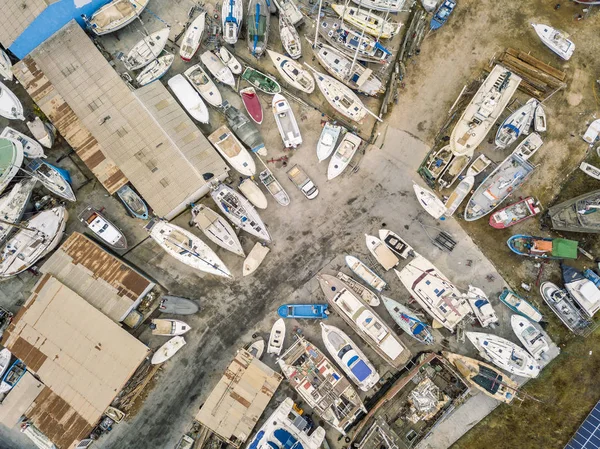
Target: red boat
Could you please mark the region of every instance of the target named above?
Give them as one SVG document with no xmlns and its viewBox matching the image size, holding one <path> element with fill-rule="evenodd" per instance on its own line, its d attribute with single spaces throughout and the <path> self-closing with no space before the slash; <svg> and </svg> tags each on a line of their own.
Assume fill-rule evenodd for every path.
<svg viewBox="0 0 600 449">
<path fill-rule="evenodd" d="M 263 112 L 261 104 L 256 92 L 253 87 L 248 87 L 243 89 L 239 92 L 241 96 L 245 108 L 250 116 L 257 124 L 261 124 L 263 120 Z"/>
<path fill-rule="evenodd" d="M 534 216 L 540 213 L 541 209 L 539 202 L 532 197 L 527 197 L 500 210 L 490 216 L 489 223 L 494 229 L 502 229 L 507 228 Z"/>
</svg>

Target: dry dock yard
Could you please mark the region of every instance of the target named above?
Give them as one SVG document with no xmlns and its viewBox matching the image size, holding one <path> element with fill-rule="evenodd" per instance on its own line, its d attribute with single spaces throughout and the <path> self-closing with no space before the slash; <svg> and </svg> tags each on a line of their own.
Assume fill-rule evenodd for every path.
<svg viewBox="0 0 600 449">
<path fill-rule="evenodd" d="M 0 132 L 8 126 L 30 138 L 29 146 L 0 136 L 0 449 L 65 448 L 331 448 L 392 449 L 564 448 L 599 399 L 600 339 L 595 314 L 600 307 L 599 241 L 600 168 L 599 7 L 574 2 L 458 0 L 446 23 L 432 31 L 430 21 L 445 14 L 433 1 L 351 1 L 345 4 L 299 0 L 280 4 L 270 18 L 266 48 L 284 69 L 279 71 L 266 50 L 259 58 L 261 37 L 248 39 L 247 30 L 262 29 L 267 12 L 263 0 L 197 3 L 190 0 L 118 0 L 104 17 L 93 16 L 108 0 L 6 0 L 0 7 L 0 48 L 9 55 L 12 69 L 0 55 Z M 370 52 L 357 53 L 332 36 L 341 25 L 358 39 L 369 38 L 369 23 L 360 21 L 359 4 L 381 21 L 374 33 L 389 33 Z M 316 38 L 345 56 L 353 75 L 338 81 L 318 78 L 327 72 L 311 45 Z M 541 41 L 531 23 L 563 31 L 577 49 L 564 60 Z M 242 30 L 235 45 L 227 44 L 222 14 L 242 4 Z M 267 74 L 243 102 L 239 91 L 250 87 L 243 70 Z M 216 82 L 189 84 L 196 64 Z M 294 63 L 290 24 L 296 21 L 301 51 Z M 284 193 L 269 192 L 258 175 L 273 175 Z M 238 58 L 231 74 L 209 51 Z M 134 18 L 127 26 L 108 32 L 114 18 L 129 14 Z M 140 82 L 144 66 L 157 68 L 157 79 Z M 326 160 L 327 147 L 348 152 Z M 194 27 L 205 28 L 195 52 Z M 564 299 L 561 305 L 562 315 L 551 308 L 551 299 Z M 264 12 L 256 25 L 246 16 Z M 55 141 L 43 122 L 57 129 Z M 502 209 L 519 201 L 521 208 Z"/>
</svg>

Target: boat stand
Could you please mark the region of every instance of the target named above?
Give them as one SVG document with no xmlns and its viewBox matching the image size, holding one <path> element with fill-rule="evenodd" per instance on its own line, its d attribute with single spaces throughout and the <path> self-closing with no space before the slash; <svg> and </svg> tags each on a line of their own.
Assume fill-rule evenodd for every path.
<svg viewBox="0 0 600 449">
<path fill-rule="evenodd" d="M 455 247 L 457 243 L 454 239 L 452 235 L 444 231 L 440 231 L 436 237 L 433 237 L 428 233 L 426 228 L 433 228 L 435 227 L 425 225 L 417 219 L 417 221 L 420 225 L 425 233 L 435 246 L 444 251 L 451 252 Z"/>
</svg>

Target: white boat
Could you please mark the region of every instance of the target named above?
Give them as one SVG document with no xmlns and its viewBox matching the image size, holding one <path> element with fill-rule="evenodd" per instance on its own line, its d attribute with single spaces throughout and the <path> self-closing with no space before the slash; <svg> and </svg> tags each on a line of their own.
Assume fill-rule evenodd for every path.
<svg viewBox="0 0 600 449">
<path fill-rule="evenodd" d="M 240 75 L 242 72 L 242 66 L 238 60 L 228 49 L 223 46 L 221 46 L 218 51 L 217 55 L 222 62 L 230 69 L 233 75 Z"/>
<path fill-rule="evenodd" d="M 13 139 L 4 137 L 0 139 L 0 155 L 2 156 L 0 159 L 0 192 L 1 194 L 18 172 L 22 164 L 24 157 L 23 147 L 20 141 Z"/>
<path fill-rule="evenodd" d="M 243 0 L 223 0 L 221 15 L 222 21 L 222 35 L 225 42 L 233 46 L 237 41 L 242 27 L 243 11 Z"/>
<path fill-rule="evenodd" d="M 301 39 L 296 29 L 287 18 L 285 15 L 279 15 L 279 37 L 284 49 L 291 59 L 297 59 L 302 56 Z"/>
<path fill-rule="evenodd" d="M 0 48 L 0 76 L 6 81 L 13 81 L 12 64 L 7 54 Z"/>
<path fill-rule="evenodd" d="M 308 93 L 312 93 L 315 87 L 315 83 L 311 74 L 298 63 L 287 57 L 279 53 L 267 49 L 267 52 L 282 78 L 289 84 L 299 90 Z"/>
<path fill-rule="evenodd" d="M 206 12 L 201 12 L 191 23 L 186 30 L 184 34 L 179 53 L 183 61 L 189 62 L 193 57 L 197 51 L 201 43 L 203 34 L 205 29 L 206 17 Z"/>
<path fill-rule="evenodd" d="M 465 155 L 472 156 L 475 150 L 484 139 L 512 97 L 521 82 L 521 78 L 500 65 L 496 65 L 478 90 L 458 121 L 451 134 L 450 141 L 450 149 L 456 156 Z"/>
<path fill-rule="evenodd" d="M 461 175 L 468 165 L 473 155 L 462 155 L 460 156 L 454 156 L 451 160 L 447 165 L 439 177 L 438 184 L 440 188 L 450 188 L 454 183 Z"/>
<path fill-rule="evenodd" d="M 76 197 L 70 184 L 67 171 L 54 166 L 40 159 L 33 159 L 24 170 L 26 172 L 31 176 L 35 178 L 47 189 L 54 194 L 74 203 L 76 201 Z"/>
<path fill-rule="evenodd" d="M 273 98 L 272 103 L 272 111 L 281 137 L 286 148 L 296 148 L 302 144 L 302 137 L 292 109 L 290 104 L 284 96 L 280 94 L 276 94 Z"/>
<path fill-rule="evenodd" d="M 303 20 L 303 16 L 297 5 L 294 2 L 294 0 L 271 0 L 276 6 L 279 11 L 279 15 L 284 17 L 294 26 L 299 25 Z"/>
<path fill-rule="evenodd" d="M 361 261 L 355 257 L 349 255 L 345 257 L 345 262 L 350 269 L 362 280 L 368 285 L 374 289 L 379 292 L 383 291 L 387 287 L 387 283 L 382 279 L 366 265 Z"/>
<path fill-rule="evenodd" d="M 173 319 L 152 319 L 150 327 L 152 335 L 167 336 L 175 336 L 182 335 L 188 332 L 191 328 L 189 325 L 182 321 Z"/>
<path fill-rule="evenodd" d="M 260 360 L 264 352 L 266 345 L 264 339 L 261 338 L 248 345 L 246 349 L 251 355 Z"/>
<path fill-rule="evenodd" d="M 401 24 L 389 22 L 384 18 L 365 9 L 358 7 L 351 6 L 347 4 L 332 4 L 331 7 L 340 17 L 344 21 L 362 32 L 363 31 L 377 38 L 388 39 L 396 35 L 400 31 Z"/>
<path fill-rule="evenodd" d="M 324 126 L 319 139 L 316 150 L 319 163 L 325 160 L 331 155 L 335 148 L 341 132 L 343 128 L 341 126 L 332 124 L 331 122 L 327 122 Z"/>
<path fill-rule="evenodd" d="M 137 70 L 145 66 L 155 59 L 158 58 L 164 49 L 169 38 L 170 28 L 166 27 L 151 34 L 136 43 L 123 60 L 124 64 L 128 70 Z"/>
<path fill-rule="evenodd" d="M 352 158 L 361 145 L 362 139 L 354 133 L 347 132 L 337 147 L 329 162 L 327 173 L 328 180 L 332 180 L 341 174 L 348 166 Z"/>
<path fill-rule="evenodd" d="M 336 276 L 344 285 L 348 290 L 351 290 L 361 298 L 365 302 L 370 306 L 375 307 L 379 306 L 381 302 L 379 296 L 370 290 L 362 284 L 351 277 L 339 271 Z"/>
<path fill-rule="evenodd" d="M 285 338 L 286 329 L 285 322 L 282 318 L 279 318 L 274 324 L 271 330 L 269 339 L 267 347 L 267 353 L 270 354 L 280 355 L 281 351 L 282 351 Z"/>
<path fill-rule="evenodd" d="M 211 51 L 208 51 L 203 53 L 200 57 L 201 60 L 211 74 L 219 81 L 234 88 L 235 84 L 235 79 L 230 69 Z"/>
<path fill-rule="evenodd" d="M 506 287 L 500 294 L 499 299 L 514 312 L 526 317 L 530 320 L 536 322 L 540 322 L 543 318 L 541 313 L 532 304 L 513 292 Z"/>
<path fill-rule="evenodd" d="M 290 199 L 287 193 L 282 186 L 269 169 L 265 167 L 265 170 L 259 173 L 259 178 L 260 180 L 267 190 L 280 205 L 285 206 L 290 205 Z"/>
<path fill-rule="evenodd" d="M 169 79 L 168 84 L 170 88 L 189 114 L 196 120 L 201 123 L 209 123 L 209 113 L 207 107 L 198 93 L 183 75 L 179 74 Z"/>
<path fill-rule="evenodd" d="M 3 348 L 0 352 L 0 380 L 9 366 L 12 355 L 8 348 Z"/>
<path fill-rule="evenodd" d="M 17 183 L 12 187 L 11 191 L 0 198 L 0 219 L 5 222 L 14 223 L 18 223 L 21 219 L 31 197 L 33 189 L 38 181 L 34 178 L 26 178 Z M 0 222 L 0 244 L 4 242 L 12 233 L 18 230 L 17 228 Z"/>
<path fill-rule="evenodd" d="M 365 62 L 373 62 L 379 64 L 389 62 L 392 56 L 392 52 L 367 34 L 354 30 L 354 29 L 336 21 L 322 20 L 319 32 L 329 43 L 345 53 L 347 57 Z"/>
<path fill-rule="evenodd" d="M 245 178 L 238 186 L 238 188 L 247 199 L 256 207 L 260 209 L 266 209 L 268 205 L 267 199 L 263 192 L 260 189 L 257 183 L 253 179 L 249 178 Z"/>
<path fill-rule="evenodd" d="M 513 153 L 517 156 L 526 161 L 527 160 L 536 153 L 543 144 L 543 140 L 541 138 L 538 133 L 534 132 L 528 136 L 522 141 L 519 144 L 515 149 Z"/>
<path fill-rule="evenodd" d="M 543 43 L 555 53 L 565 60 L 569 60 L 573 54 L 575 49 L 575 45 L 572 41 L 568 39 L 566 34 L 558 30 L 547 25 L 532 23 L 533 28 Z"/>
<path fill-rule="evenodd" d="M 564 285 L 569 294 L 578 304 L 586 315 L 593 317 L 600 309 L 600 288 L 592 281 L 585 277 L 583 273 L 575 268 L 562 263 L 562 272 Z"/>
<path fill-rule="evenodd" d="M 229 223 L 220 215 L 202 204 L 198 204 L 193 206 L 191 213 L 193 222 L 204 234 L 209 240 L 223 248 L 245 258 L 245 254 L 241 244 L 235 232 Z"/>
<path fill-rule="evenodd" d="M 92 14 L 87 22 L 92 31 L 98 36 L 107 34 L 118 30 L 126 26 L 131 23 L 139 17 L 149 2 L 149 0 L 112 0 L 110 3 L 106 4 Z"/>
<path fill-rule="evenodd" d="M 494 328 L 499 321 L 494 309 L 485 293 L 480 289 L 469 284 L 469 290 L 466 296 L 473 312 L 483 328 L 489 327 Z"/>
<path fill-rule="evenodd" d="M 434 13 L 432 12 L 436 11 L 439 0 L 421 0 L 421 6 L 422 4 L 424 10 L 429 13 Z"/>
<path fill-rule="evenodd" d="M 110 247 L 119 250 L 123 250 L 127 249 L 127 242 L 125 236 L 121 230 L 104 216 L 97 210 L 89 206 L 88 206 L 78 216 L 79 220 L 87 227 L 100 239 Z"/>
<path fill-rule="evenodd" d="M 350 119 L 357 122 L 361 121 L 367 115 L 367 109 L 357 95 L 349 88 L 335 79 L 327 75 L 314 71 L 313 75 L 321 92 L 330 105 L 341 114 Z"/>
<path fill-rule="evenodd" d="M 444 206 L 446 208 L 446 212 L 444 213 L 446 217 L 451 217 L 470 192 L 474 185 L 474 181 L 475 181 L 473 176 L 466 176 L 458 185 L 450 195 Z"/>
<path fill-rule="evenodd" d="M 573 332 L 578 333 L 592 324 L 583 317 L 581 313 L 566 290 L 561 289 L 551 282 L 543 282 L 540 287 L 540 292 L 544 300 L 564 324 Z"/>
<path fill-rule="evenodd" d="M 226 161 L 232 167 L 241 174 L 245 176 L 253 176 L 256 172 L 256 165 L 251 155 L 227 126 L 223 125 L 207 137 L 208 139 Z"/>
<path fill-rule="evenodd" d="M 495 139 L 495 144 L 498 148 L 502 149 L 507 147 L 516 141 L 521 135 L 528 135 L 533 122 L 536 109 L 539 103 L 533 98 L 532 98 L 505 119 L 498 129 Z"/>
<path fill-rule="evenodd" d="M 458 288 L 454 285 L 429 261 L 419 254 L 399 272 L 394 271 L 410 294 L 420 305 L 428 313 L 440 324 L 452 332 L 461 320 L 467 316 L 471 311 L 468 301 Z"/>
<path fill-rule="evenodd" d="M 160 347 L 154 354 L 151 359 L 151 364 L 155 365 L 163 363 L 169 359 L 179 351 L 186 343 L 184 337 L 180 336 L 175 336 Z"/>
<path fill-rule="evenodd" d="M 542 104 L 540 102 L 536 108 L 534 115 L 534 130 L 537 132 L 545 132 L 547 129 L 547 125 L 546 114 Z"/>
<path fill-rule="evenodd" d="M 243 266 L 243 276 L 248 276 L 255 272 L 262 263 L 266 256 L 270 250 L 269 248 L 261 243 L 257 242 L 244 261 Z"/>
<path fill-rule="evenodd" d="M 600 118 L 591 122 L 586 130 L 586 131 L 582 137 L 584 141 L 591 145 L 595 143 L 600 133 Z"/>
<path fill-rule="evenodd" d="M 380 377 L 376 370 L 357 344 L 353 342 L 349 336 L 337 327 L 325 325 L 322 321 L 320 325 L 322 329 L 322 338 L 326 348 L 331 356 L 343 370 L 350 379 L 363 391 L 368 391 L 378 383 Z"/>
<path fill-rule="evenodd" d="M 30 268 L 40 259 L 57 247 L 63 235 L 68 216 L 65 207 L 60 206 L 40 212 L 26 222 L 21 222 L 20 227 L 15 234 L 7 240 L 6 244 L 0 251 L 0 279 L 14 276 Z"/>
<path fill-rule="evenodd" d="M 392 252 L 402 259 L 407 259 L 409 256 L 413 258 L 416 254 L 413 248 L 406 242 L 402 238 L 392 231 L 384 229 L 380 229 L 378 233 L 380 238 Z"/>
<path fill-rule="evenodd" d="M 398 265 L 399 261 L 394 252 L 381 240 L 377 237 L 365 234 L 366 244 L 367 247 L 371 253 L 384 269 L 387 271 Z"/>
<path fill-rule="evenodd" d="M 537 360 L 548 360 L 549 345 L 543 333 L 534 326 L 530 321 L 523 317 L 515 314 L 511 316 L 511 326 L 515 334 L 528 352 Z"/>
<path fill-rule="evenodd" d="M 382 295 L 384 305 L 390 315 L 396 323 L 405 333 L 421 343 L 426 345 L 430 345 L 434 343 L 434 337 L 429 328 L 428 324 L 420 320 L 415 312 L 402 304 L 392 299 Z"/>
<path fill-rule="evenodd" d="M 488 157 L 481 153 L 471 164 L 467 170 L 466 177 L 471 176 L 475 177 L 486 169 L 490 165 L 492 161 Z"/>
<path fill-rule="evenodd" d="M 353 0 L 353 2 L 365 9 L 370 9 L 385 12 L 400 12 L 403 8 L 405 4 L 405 0 Z"/>
<path fill-rule="evenodd" d="M 219 107 L 222 105 L 223 101 L 221 94 L 216 85 L 203 69 L 200 64 L 196 64 L 184 72 L 184 76 L 190 81 L 191 85 L 195 88 L 205 101 L 206 101 L 211 105 L 215 107 Z"/>
<path fill-rule="evenodd" d="M 4 129 L 0 135 L 0 137 L 3 137 L 19 141 L 23 148 L 23 152 L 25 157 L 30 158 L 45 158 L 46 156 L 42 147 L 36 140 L 8 126 L 4 128 Z"/>
<path fill-rule="evenodd" d="M 183 263 L 195 269 L 226 278 L 232 278 L 231 272 L 211 248 L 195 235 L 180 227 L 166 221 L 157 219 L 153 219 L 144 227 L 150 235 L 170 256 Z"/>
<path fill-rule="evenodd" d="M 147 65 L 140 73 L 137 77 L 136 81 L 140 86 L 144 86 L 161 78 L 165 75 L 171 66 L 174 60 L 174 56 L 171 54 L 167 54 L 156 59 Z"/>
<path fill-rule="evenodd" d="M 24 120 L 23 109 L 22 105 L 18 98 L 0 81 L 0 116 L 8 119 L 17 120 Z"/>
<path fill-rule="evenodd" d="M 594 166 L 586 162 L 582 162 L 579 167 L 582 171 L 591 177 L 596 178 L 594 179 L 600 180 L 600 168 Z"/>
<path fill-rule="evenodd" d="M 539 365 L 533 357 L 522 348 L 503 338 L 489 334 L 474 332 L 466 332 L 467 337 L 479 352 L 481 357 L 502 369 L 512 374 L 519 376 L 533 378 L 537 377 L 541 369 Z"/>
<path fill-rule="evenodd" d="M 39 143 L 45 147 L 50 149 L 53 145 L 55 140 L 56 134 L 56 130 L 53 125 L 47 122 L 42 121 L 37 115 L 32 121 L 28 121 L 26 124 L 29 130 L 34 137 Z"/>
<path fill-rule="evenodd" d="M 415 192 L 417 199 L 426 212 L 430 214 L 433 218 L 438 219 L 442 217 L 447 211 L 445 206 L 443 202 L 431 191 L 418 185 L 418 184 L 413 181 L 413 188 Z"/>
</svg>

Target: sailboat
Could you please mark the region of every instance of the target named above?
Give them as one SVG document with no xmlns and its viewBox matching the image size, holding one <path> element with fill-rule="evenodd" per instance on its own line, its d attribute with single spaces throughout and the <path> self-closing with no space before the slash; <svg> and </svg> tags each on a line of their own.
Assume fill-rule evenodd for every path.
<svg viewBox="0 0 600 449">
<path fill-rule="evenodd" d="M 267 190 L 280 205 L 285 206 L 290 205 L 290 199 L 287 193 L 282 186 L 269 169 L 265 166 L 265 170 L 259 173 L 259 178 L 260 180 Z"/>
<path fill-rule="evenodd" d="M 30 158 L 45 158 L 46 156 L 43 147 L 34 139 L 12 128 L 7 126 L 0 134 L 0 138 L 2 137 L 19 141 L 23 147 L 23 153 L 25 157 Z"/>
<path fill-rule="evenodd" d="M 151 34 L 144 38 L 134 45 L 123 60 L 125 67 L 129 70 L 137 70 L 145 66 L 155 59 L 159 57 L 166 45 L 170 32 L 170 28 L 166 27 Z"/>
<path fill-rule="evenodd" d="M 405 0 L 351 0 L 356 4 L 365 9 L 370 9 L 379 11 L 392 13 L 396 12 L 400 12 L 403 8 L 405 4 Z"/>
<path fill-rule="evenodd" d="M 21 219 L 29 201 L 34 187 L 37 182 L 36 178 L 26 178 L 17 183 L 12 187 L 11 191 L 0 198 L 0 219 L 5 222 L 12 223 L 18 223 Z M 4 242 L 14 231 L 19 230 L 16 227 L 0 222 L 0 244 Z"/>
<path fill-rule="evenodd" d="M 192 220 L 195 226 L 203 232 L 206 237 L 219 246 L 240 256 L 245 257 L 245 254 L 237 235 L 229 223 L 220 215 L 202 204 L 198 204 L 193 206 L 191 211 L 192 215 Z"/>
<path fill-rule="evenodd" d="M 235 84 L 235 79 L 230 69 L 211 51 L 208 51 L 203 53 L 200 57 L 202 62 L 213 76 L 219 81 L 234 88 Z"/>
<path fill-rule="evenodd" d="M 215 107 L 219 107 L 222 105 L 223 101 L 221 94 L 216 85 L 206 73 L 200 64 L 196 64 L 184 72 L 184 75 L 195 89 L 202 97 L 206 101 L 211 105 Z"/>
<path fill-rule="evenodd" d="M 532 24 L 533 28 L 543 43 L 555 53 L 565 60 L 569 60 L 573 54 L 575 49 L 575 44 L 570 40 L 567 37 L 563 32 L 544 24 Z"/>
<path fill-rule="evenodd" d="M 69 201 L 75 202 L 76 198 L 70 183 L 70 177 L 67 171 L 52 165 L 40 159 L 33 159 L 27 166 L 25 171 L 40 182 L 47 189 L 54 194 L 59 196 Z"/>
<path fill-rule="evenodd" d="M 190 115 L 196 120 L 201 123 L 209 123 L 209 113 L 205 104 L 199 94 L 183 75 L 178 74 L 168 80 L 168 85 L 179 101 Z"/>
<path fill-rule="evenodd" d="M 363 9 L 352 6 L 339 4 L 332 4 L 331 7 L 340 17 L 344 21 L 360 30 L 373 36 L 376 38 L 387 39 L 391 38 L 399 32 L 401 25 L 397 23 L 392 23 L 366 9 Z"/>
<path fill-rule="evenodd" d="M 92 15 L 87 21 L 89 26 L 94 33 L 99 36 L 111 33 L 127 26 L 139 17 L 146 7 L 150 0 L 112 0 L 110 3 L 106 4 L 96 11 Z"/>
<path fill-rule="evenodd" d="M 245 176 L 253 176 L 256 172 L 256 165 L 251 155 L 230 130 L 224 124 L 207 137 L 221 155 L 236 171 Z"/>
<path fill-rule="evenodd" d="M 362 143 L 362 139 L 354 133 L 347 132 L 333 154 L 329 162 L 327 173 L 328 180 L 332 180 L 341 174 L 346 169 L 354 155 Z"/>
<path fill-rule="evenodd" d="M 272 110 L 277 126 L 285 147 L 288 148 L 296 148 L 302 144 L 302 137 L 292 109 L 286 98 L 282 94 L 277 94 L 273 97 L 272 104 Z"/>
<path fill-rule="evenodd" d="M 17 120 L 24 120 L 23 107 L 21 103 L 14 93 L 7 88 L 1 81 L 0 83 L 0 116 L 8 119 Z"/>
<path fill-rule="evenodd" d="M 286 52 L 293 59 L 299 59 L 302 55 L 301 41 L 298 33 L 296 29 L 287 18 L 285 15 L 279 15 L 279 29 L 280 35 L 279 37 Z"/>
<path fill-rule="evenodd" d="M 430 345 L 434 343 L 434 337 L 430 329 L 428 324 L 417 318 L 417 313 L 400 303 L 392 299 L 385 296 L 382 296 L 383 303 L 389 313 L 399 327 L 410 336 L 421 343 L 426 345 Z"/>
<path fill-rule="evenodd" d="M 250 0 L 248 5 L 247 20 L 247 36 L 248 48 L 251 54 L 257 58 L 261 56 L 266 49 L 268 39 L 270 20 L 270 12 L 269 12 L 266 0 Z"/>
<path fill-rule="evenodd" d="M 515 112 L 508 116 L 498 129 L 495 139 L 495 144 L 498 148 L 502 149 L 507 147 L 513 143 L 522 135 L 528 135 L 531 127 L 536 109 L 539 103 L 533 97 L 525 103 L 526 104 L 516 110 Z"/>
<path fill-rule="evenodd" d="M 365 34 L 348 27 L 344 23 L 332 22 L 327 20 L 323 20 L 319 29 L 320 34 L 332 45 L 342 51 L 349 57 L 354 59 L 355 55 L 358 60 L 366 62 L 385 63 L 391 59 L 392 52 L 377 41 Z"/>
<path fill-rule="evenodd" d="M 315 87 L 315 83 L 311 74 L 298 63 L 283 55 L 267 49 L 267 51 L 273 63 L 282 77 L 287 83 L 300 90 L 307 93 L 312 93 Z"/>
<path fill-rule="evenodd" d="M 123 250 L 127 249 L 127 242 L 125 236 L 121 230 L 97 210 L 90 206 L 88 206 L 78 216 L 79 220 L 95 234 L 99 238 L 110 247 L 119 250 Z"/>
<path fill-rule="evenodd" d="M 167 72 L 173 63 L 175 57 L 171 54 L 166 54 L 153 61 L 144 68 L 137 77 L 136 81 L 140 86 L 144 86 L 162 78 Z"/>
<path fill-rule="evenodd" d="M 206 12 L 201 12 L 192 22 L 185 31 L 179 53 L 183 61 L 189 62 L 193 57 L 197 51 L 201 43 L 203 34 L 205 29 L 206 16 Z"/>
<path fill-rule="evenodd" d="M 537 360 L 548 360 L 549 358 L 547 354 L 549 350 L 549 344 L 543 332 L 542 332 L 533 325 L 532 322 L 519 315 L 511 315 L 511 326 L 515 334 L 528 352 Z"/>
<path fill-rule="evenodd" d="M 222 13 L 221 11 L 223 34 L 223 38 L 226 43 L 233 45 L 237 42 L 242 27 L 243 11 L 243 0 L 224 0 L 222 6 Z"/>
<path fill-rule="evenodd" d="M 3 191 L 18 172 L 22 164 L 24 158 L 23 145 L 17 140 L 4 137 L 0 139 L 0 153 L 2 156 L 0 159 L 0 193 Z"/>
<path fill-rule="evenodd" d="M 367 109 L 357 95 L 349 88 L 335 79 L 327 75 L 321 73 L 311 68 L 319 89 L 330 105 L 341 114 L 354 121 L 359 122 L 367 115 Z"/>
</svg>

